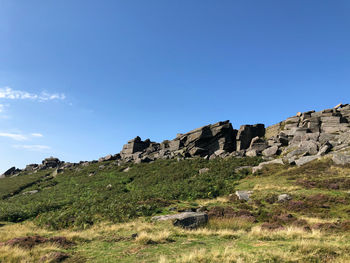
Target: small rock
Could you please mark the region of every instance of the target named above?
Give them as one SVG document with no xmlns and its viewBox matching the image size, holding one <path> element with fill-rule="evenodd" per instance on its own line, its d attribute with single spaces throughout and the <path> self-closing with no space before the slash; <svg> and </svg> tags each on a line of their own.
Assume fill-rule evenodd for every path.
<svg viewBox="0 0 350 263">
<path fill-rule="evenodd" d="M 253 149 L 254 150 L 249 150 L 244 154 L 249 157 L 254 157 L 258 155 L 257 150 Z"/>
<path fill-rule="evenodd" d="M 250 197 L 253 192 L 254 191 L 236 191 L 235 193 L 239 200 L 249 201 Z"/>
<path fill-rule="evenodd" d="M 108 184 L 106 187 L 107 189 L 111 189 L 112 188 L 112 184 Z"/>
<path fill-rule="evenodd" d="M 37 190 L 31 190 L 33 191 L 28 191 L 21 194 L 25 195 L 29 195 L 34 194 L 40 192 Z"/>
<path fill-rule="evenodd" d="M 282 194 L 278 196 L 278 202 L 283 202 L 291 200 L 293 198 L 288 194 Z"/>
<path fill-rule="evenodd" d="M 208 168 L 203 168 L 199 170 L 199 174 L 203 174 L 209 172 L 210 169 Z"/>
</svg>

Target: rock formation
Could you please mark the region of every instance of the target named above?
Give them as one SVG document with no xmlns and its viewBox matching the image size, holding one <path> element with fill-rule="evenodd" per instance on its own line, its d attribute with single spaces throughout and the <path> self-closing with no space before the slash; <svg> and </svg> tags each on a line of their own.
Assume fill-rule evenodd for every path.
<svg viewBox="0 0 350 263">
<path fill-rule="evenodd" d="M 301 112 L 265 129 L 264 124 L 242 125 L 238 130 L 234 129 L 229 121 L 225 121 L 201 127 L 184 134 L 179 134 L 172 140 L 166 140 L 161 143 L 153 142 L 149 139 L 144 141 L 139 137 L 134 138 L 124 145 L 122 150 L 119 154 L 109 155 L 100 158 L 98 162 L 113 161 L 118 165 L 128 162 L 140 163 L 153 161 L 158 159 L 203 157 L 209 159 L 220 157 L 234 156 L 238 157 L 247 156 L 262 156 L 268 161 L 252 169 L 257 172 L 265 164 L 271 163 L 274 158 L 280 154 L 283 158 L 277 159 L 279 164 L 287 163 L 299 166 L 316 159 L 326 154 L 332 154 L 335 163 L 344 164 L 350 163 L 350 156 L 338 153 L 350 148 L 350 104 L 340 104 L 333 108 L 317 112 L 313 111 Z M 27 165 L 24 171 L 29 172 L 54 168 L 59 172 L 79 165 L 86 166 L 97 161 L 82 162 L 78 164 L 61 162 L 58 158 L 51 157 L 43 160 L 41 165 L 33 164 Z M 2 178 L 18 174 L 21 170 L 13 167 L 0 176 Z"/>
</svg>

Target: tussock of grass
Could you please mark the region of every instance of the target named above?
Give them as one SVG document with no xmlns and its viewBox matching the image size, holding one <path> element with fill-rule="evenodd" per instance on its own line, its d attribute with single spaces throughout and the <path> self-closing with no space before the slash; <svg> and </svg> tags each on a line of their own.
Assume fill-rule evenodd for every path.
<svg viewBox="0 0 350 263">
<path fill-rule="evenodd" d="M 156 233 L 141 232 L 136 238 L 135 241 L 141 244 L 157 244 L 170 242 L 174 241 L 170 238 L 171 234 L 168 230 L 163 230 L 163 231 Z"/>
<path fill-rule="evenodd" d="M 252 228 L 252 230 L 247 234 L 251 238 L 255 238 L 261 240 L 280 240 L 295 239 L 316 238 L 320 238 L 324 235 L 318 230 L 307 231 L 303 228 L 295 227 L 290 227 L 279 229 L 272 231 L 263 229 L 259 226 L 257 226 Z"/>
<path fill-rule="evenodd" d="M 44 245 L 39 245 L 30 250 L 17 247 L 5 246 L 0 246 L 0 262 L 13 263 L 19 263 L 40 262 L 40 259 L 44 256 L 51 252 L 58 252 L 63 250 L 57 246 L 53 244 L 42 244 Z"/>
</svg>

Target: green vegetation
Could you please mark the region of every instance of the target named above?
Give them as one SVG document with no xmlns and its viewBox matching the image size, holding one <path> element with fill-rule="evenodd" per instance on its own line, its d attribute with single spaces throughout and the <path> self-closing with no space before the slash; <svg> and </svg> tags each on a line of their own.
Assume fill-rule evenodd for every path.
<svg viewBox="0 0 350 263">
<path fill-rule="evenodd" d="M 1 180 L 0 220 L 5 221 L 0 228 L 0 243 L 16 237 L 38 235 L 45 237 L 63 236 L 75 244 L 69 248 L 53 244 L 44 244 L 28 250 L 20 247 L 0 246 L 0 262 L 37 262 L 44 256 L 57 252 L 69 254 L 69 258 L 64 262 L 197 262 L 350 262 L 350 167 L 336 166 L 327 158 L 309 163 L 301 167 L 274 165 L 265 166 L 262 170 L 252 175 L 247 169 L 235 170 L 238 166 L 256 166 L 262 160 L 258 158 L 228 158 L 208 161 L 203 159 L 175 160 L 161 160 L 148 164 L 130 165 L 130 169 L 126 172 L 127 165 L 117 166 L 113 161 L 76 167 L 54 176 L 50 170 Z M 185 230 L 174 226 L 169 222 L 151 222 L 150 216 L 170 213 L 198 207 L 207 208 L 210 220 L 205 227 L 195 230 Z M 251 200 L 247 202 L 239 201 L 233 193 L 237 190 L 253 190 Z M 284 202 L 277 202 L 279 194 L 288 194 L 293 198 Z M 22 195 L 29 190 L 40 190 L 33 195 Z M 209 168 L 209 172 L 198 174 L 200 168 Z"/>
<path fill-rule="evenodd" d="M 14 194 L 13 197 L 0 201 L 0 221 L 18 222 L 28 219 L 35 218 L 35 222 L 39 225 L 56 229 L 70 227 L 85 228 L 103 220 L 108 220 L 114 222 L 121 222 L 141 216 L 149 216 L 162 212 L 162 209 L 179 200 L 193 200 L 201 198 L 214 198 L 220 195 L 226 195 L 232 192 L 237 181 L 245 176 L 244 172 L 236 173 L 235 168 L 246 165 L 256 165 L 260 162 L 259 158 L 236 159 L 232 158 L 223 160 L 219 159 L 209 161 L 198 158 L 179 162 L 175 160 L 159 160 L 149 164 L 140 164 L 131 166 L 129 172 L 123 172 L 127 166 L 118 167 L 113 162 L 97 163 L 84 167 L 75 168 L 53 177 L 46 170 L 30 175 L 21 175 L 13 178 L 3 179 L 0 183 L 4 191 L 3 196 Z M 210 172 L 199 175 L 198 170 L 204 167 L 210 168 Z M 30 190 L 39 190 L 37 194 L 29 195 L 20 194 Z M 23 190 L 23 185 L 30 186 Z"/>
</svg>

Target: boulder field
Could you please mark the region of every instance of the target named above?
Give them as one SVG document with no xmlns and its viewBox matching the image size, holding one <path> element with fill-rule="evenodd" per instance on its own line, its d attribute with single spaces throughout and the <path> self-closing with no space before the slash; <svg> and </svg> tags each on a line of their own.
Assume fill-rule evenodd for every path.
<svg viewBox="0 0 350 263">
<path fill-rule="evenodd" d="M 118 164 L 129 162 L 140 163 L 153 161 L 159 159 L 166 159 L 175 158 L 182 159 L 196 157 L 200 157 L 208 159 L 221 158 L 232 156 L 238 157 L 249 156 L 262 156 L 268 161 L 279 158 L 279 162 L 300 165 L 304 164 L 327 154 L 332 154 L 334 160 L 339 163 L 344 164 L 350 163 L 350 156 L 346 152 L 350 147 L 350 104 L 340 104 L 333 108 L 317 112 L 313 111 L 301 112 L 276 124 L 266 128 L 264 124 L 242 125 L 237 131 L 228 120 L 204 126 L 183 134 L 178 134 L 173 140 L 166 140 L 160 143 L 152 142 L 149 138 L 143 141 L 139 136 L 127 142 L 119 154 L 103 156 L 97 161 L 74 163 L 65 163 L 56 158 L 52 157 L 43 160 L 41 164 L 29 164 L 22 170 L 13 167 L 4 173 L 0 178 L 15 176 L 22 171 L 33 171 L 53 168 L 57 168 L 58 173 L 64 169 L 80 165 L 87 165 L 91 163 L 109 161 L 113 160 Z"/>
</svg>

